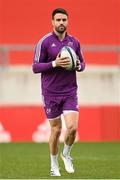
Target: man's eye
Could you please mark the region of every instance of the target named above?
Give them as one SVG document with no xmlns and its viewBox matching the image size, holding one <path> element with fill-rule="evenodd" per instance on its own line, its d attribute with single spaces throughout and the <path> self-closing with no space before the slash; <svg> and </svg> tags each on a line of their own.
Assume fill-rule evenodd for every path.
<svg viewBox="0 0 120 180">
<path fill-rule="evenodd" d="M 59 21 L 57 22 L 62 21 L 64 22 L 68 20 L 66 19 L 56 19 L 56 21 Z"/>
</svg>

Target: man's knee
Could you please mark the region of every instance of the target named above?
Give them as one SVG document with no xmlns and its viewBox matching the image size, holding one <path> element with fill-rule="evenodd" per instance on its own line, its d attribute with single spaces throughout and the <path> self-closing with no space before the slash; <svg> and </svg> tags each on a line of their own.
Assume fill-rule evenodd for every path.
<svg viewBox="0 0 120 180">
<path fill-rule="evenodd" d="M 56 126 L 51 128 L 51 133 L 55 135 L 55 136 L 59 136 L 61 133 L 61 127 L 58 127 Z"/>
<path fill-rule="evenodd" d="M 76 134 L 77 128 L 75 126 L 71 125 L 72 126 L 68 126 L 67 130 L 68 130 L 69 135 L 75 136 Z"/>
</svg>

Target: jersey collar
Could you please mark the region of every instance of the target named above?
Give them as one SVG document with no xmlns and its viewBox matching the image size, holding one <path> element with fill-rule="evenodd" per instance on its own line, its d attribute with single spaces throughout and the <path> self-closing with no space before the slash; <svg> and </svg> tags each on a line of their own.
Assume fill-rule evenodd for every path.
<svg viewBox="0 0 120 180">
<path fill-rule="evenodd" d="M 56 37 L 59 41 L 59 39 L 55 32 L 53 30 L 53 34 L 55 38 Z M 66 39 L 68 35 L 68 33 L 66 31 L 65 37 L 62 41 L 66 40 Z"/>
</svg>

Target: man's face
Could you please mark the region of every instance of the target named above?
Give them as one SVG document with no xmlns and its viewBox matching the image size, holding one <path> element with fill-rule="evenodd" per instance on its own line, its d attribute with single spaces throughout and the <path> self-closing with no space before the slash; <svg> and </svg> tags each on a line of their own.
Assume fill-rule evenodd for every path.
<svg viewBox="0 0 120 180">
<path fill-rule="evenodd" d="M 54 17 L 54 19 L 52 21 L 53 28 L 59 33 L 61 33 L 61 34 L 66 31 L 68 23 L 68 19 L 67 15 L 59 13 L 57 13 Z"/>
</svg>

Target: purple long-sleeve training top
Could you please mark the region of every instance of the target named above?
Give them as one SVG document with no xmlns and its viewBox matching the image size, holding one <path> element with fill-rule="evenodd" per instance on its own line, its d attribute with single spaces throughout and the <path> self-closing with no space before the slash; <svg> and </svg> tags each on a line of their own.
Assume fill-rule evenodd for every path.
<svg viewBox="0 0 120 180">
<path fill-rule="evenodd" d="M 52 62 L 53 61 L 55 60 L 62 47 L 67 46 L 69 46 L 73 48 L 78 56 L 80 61 L 81 67 L 80 71 L 83 71 L 85 68 L 85 63 L 80 46 L 80 45 L 79 41 L 72 36 L 67 34 L 67 32 L 65 38 L 61 41 L 59 40 L 57 35 L 53 32 L 52 32 L 42 37 L 44 38 L 40 39 L 36 46 L 34 56 L 32 68 L 34 73 L 41 73 L 41 83 L 42 93 L 45 97 L 45 95 L 50 96 L 61 96 L 72 95 L 76 95 L 77 91 L 76 70 L 68 71 L 61 67 L 53 67 Z"/>
</svg>

